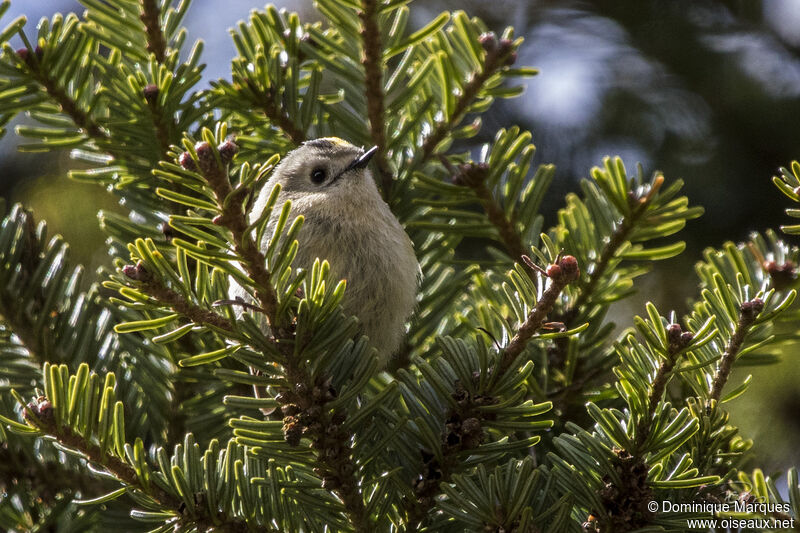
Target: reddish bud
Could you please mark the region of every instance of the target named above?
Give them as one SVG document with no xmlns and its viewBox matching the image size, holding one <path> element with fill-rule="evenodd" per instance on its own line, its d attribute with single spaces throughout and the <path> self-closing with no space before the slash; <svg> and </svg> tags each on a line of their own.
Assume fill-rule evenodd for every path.
<svg viewBox="0 0 800 533">
<path fill-rule="evenodd" d="M 793 284 L 797 276 L 795 264 L 791 261 L 785 261 L 782 265 L 778 265 L 775 261 L 767 261 L 763 265 L 770 277 L 774 287 L 779 290 L 785 289 Z"/>
<path fill-rule="evenodd" d="M 179 157 L 179 164 L 185 169 L 191 171 L 196 171 L 197 167 L 195 162 L 192 158 L 189 152 L 183 152 Z"/>
<path fill-rule="evenodd" d="M 135 281 L 146 281 L 150 279 L 151 275 L 145 268 L 142 262 L 140 261 L 135 265 L 125 265 L 122 269 L 122 273 L 129 278 Z"/>
<path fill-rule="evenodd" d="M 764 301 L 759 298 L 752 299 L 754 300 L 747 301 L 741 304 L 740 309 L 742 316 L 751 319 L 755 318 L 764 308 Z"/>
<path fill-rule="evenodd" d="M 219 226 L 223 225 L 223 216 L 221 215 L 217 215 L 212 219 L 212 223 Z"/>
<path fill-rule="evenodd" d="M 517 59 L 517 53 L 516 51 L 512 51 L 508 56 L 506 60 L 506 66 L 510 66 L 516 63 Z"/>
<path fill-rule="evenodd" d="M 498 50 L 499 54 L 504 55 L 510 53 L 513 49 L 513 41 L 507 38 L 499 39 L 498 46 Z"/>
<path fill-rule="evenodd" d="M 496 35 L 492 32 L 487 32 L 480 35 L 478 40 L 482 47 L 486 52 L 491 53 L 495 52 L 497 48 L 497 40 Z"/>
<path fill-rule="evenodd" d="M 197 157 L 197 162 L 200 169 L 205 175 L 207 173 L 216 166 L 216 163 L 212 147 L 206 142 L 199 142 L 194 146 Z"/>
<path fill-rule="evenodd" d="M 218 150 L 223 163 L 226 164 L 230 162 L 239 151 L 239 147 L 232 140 L 228 140 L 223 143 L 219 145 Z"/>
<path fill-rule="evenodd" d="M 558 279 L 562 276 L 562 271 L 560 266 L 556 264 L 552 264 L 547 267 L 546 274 L 550 279 Z"/>
<path fill-rule="evenodd" d="M 681 325 L 672 323 L 667 328 L 667 338 L 668 342 L 671 347 L 680 347 L 681 343 L 681 337 L 683 333 Z"/>
<path fill-rule="evenodd" d="M 565 255 L 561 260 L 559 264 L 563 275 L 566 277 L 566 281 L 569 282 L 576 280 L 580 275 L 580 270 L 577 261 L 575 257 L 570 255 Z"/>
<path fill-rule="evenodd" d="M 28 49 L 23 47 L 16 50 L 16 52 L 17 56 L 25 62 L 27 62 L 29 58 L 29 51 Z"/>
<path fill-rule="evenodd" d="M 685 347 L 689 345 L 694 339 L 694 333 L 687 331 L 688 332 L 683 332 L 680 338 L 680 342 L 683 347 Z"/>
<path fill-rule="evenodd" d="M 153 105 L 157 103 L 159 95 L 159 89 L 155 84 L 150 84 L 144 87 L 143 92 L 144 97 L 148 104 Z"/>
<path fill-rule="evenodd" d="M 40 396 L 27 404 L 27 409 L 23 411 L 23 418 L 27 421 L 32 422 L 31 412 L 42 422 L 47 423 L 53 422 L 54 414 L 52 404 L 45 396 Z"/>
</svg>

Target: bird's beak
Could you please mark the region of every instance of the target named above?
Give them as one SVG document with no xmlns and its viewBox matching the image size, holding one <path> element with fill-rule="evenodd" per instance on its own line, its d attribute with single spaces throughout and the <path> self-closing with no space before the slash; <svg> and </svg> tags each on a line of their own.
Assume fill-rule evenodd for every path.
<svg viewBox="0 0 800 533">
<path fill-rule="evenodd" d="M 373 146 L 354 160 L 346 167 L 345 172 L 351 170 L 365 168 L 378 149 L 378 146 Z"/>
</svg>

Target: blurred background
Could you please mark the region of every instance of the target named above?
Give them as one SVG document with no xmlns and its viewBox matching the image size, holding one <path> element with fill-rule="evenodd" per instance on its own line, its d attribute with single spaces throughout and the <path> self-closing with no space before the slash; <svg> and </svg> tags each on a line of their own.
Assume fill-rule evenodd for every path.
<svg viewBox="0 0 800 533">
<path fill-rule="evenodd" d="M 691 203 L 705 206 L 706 214 L 681 233 L 689 247 L 682 256 L 657 265 L 655 271 L 638 282 L 639 296 L 617 309 L 616 318 L 627 327 L 632 313 L 642 313 L 646 299 L 682 314 L 688 310 L 687 299 L 698 293 L 693 267 L 705 247 L 745 239 L 750 231 L 777 227 L 786 220 L 783 209 L 788 203 L 768 181 L 779 168 L 800 157 L 800 0 L 705 1 L 701 0 L 492 0 L 419 0 L 412 5 L 412 24 L 420 26 L 444 9 L 462 9 L 483 19 L 498 34 L 509 24 L 525 41 L 517 63 L 538 67 L 542 73 L 530 81 L 523 97 L 498 103 L 484 119 L 483 140 L 489 140 L 496 129 L 517 123 L 533 132 L 538 163 L 554 163 L 558 171 L 546 205 L 547 223 L 552 223 L 564 197 L 606 155 L 621 155 L 630 172 L 641 162 L 647 175 L 661 169 L 669 179 L 682 178 Z M 114 199 L 102 189 L 72 182 L 65 176 L 72 164 L 67 155 L 18 154 L 18 141 L 11 127 L 0 143 L 0 197 L 28 205 L 71 243 L 75 259 L 92 268 L 108 262 L 95 216 L 98 209 L 116 209 Z M 769 471 L 800 465 L 800 353 L 786 353 L 780 365 L 747 369 L 734 377 L 734 381 L 755 374 L 749 392 L 732 403 L 732 422 L 755 441 L 756 466 Z M 186 22 L 191 40 L 205 40 L 205 81 L 229 76 L 229 62 L 235 52 L 227 30 L 262 4 L 255 0 L 196 0 Z M 24 13 L 31 24 L 55 12 L 83 11 L 76 0 L 14 0 L 3 24 Z M 309 0 L 275 1 L 308 21 L 317 18 Z"/>
</svg>

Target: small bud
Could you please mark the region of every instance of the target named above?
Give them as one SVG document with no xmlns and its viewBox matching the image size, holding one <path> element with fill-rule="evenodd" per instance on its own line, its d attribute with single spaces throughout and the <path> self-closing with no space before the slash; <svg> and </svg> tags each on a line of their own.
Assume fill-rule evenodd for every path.
<svg viewBox="0 0 800 533">
<path fill-rule="evenodd" d="M 682 334 L 680 338 L 680 343 L 682 347 L 685 347 L 689 345 L 694 339 L 694 333 L 688 331 L 683 333 Z"/>
<path fill-rule="evenodd" d="M 511 66 L 515 64 L 517 60 L 517 53 L 516 51 L 512 51 L 508 56 L 506 60 L 506 64 L 507 66 Z"/>
<path fill-rule="evenodd" d="M 755 299 L 742 303 L 740 307 L 741 312 L 743 317 L 750 319 L 754 318 L 763 310 L 764 306 L 764 301 L 759 298 L 755 298 Z"/>
<path fill-rule="evenodd" d="M 151 275 L 146 269 L 140 260 L 136 265 L 125 265 L 122 269 L 122 273 L 129 278 L 135 281 L 147 281 L 151 279 Z"/>
<path fill-rule="evenodd" d="M 561 275 L 562 275 L 562 271 L 560 266 L 556 264 L 552 264 L 547 267 L 546 274 L 550 279 L 560 279 Z"/>
<path fill-rule="evenodd" d="M 202 172 L 207 172 L 213 168 L 216 164 L 212 147 L 208 143 L 203 141 L 196 144 L 194 148 L 198 159 L 197 162 Z"/>
<path fill-rule="evenodd" d="M 192 158 L 189 152 L 183 152 L 179 157 L 179 164 L 185 169 L 191 171 L 197 171 L 197 166 L 195 162 Z"/>
<path fill-rule="evenodd" d="M 226 164 L 232 161 L 234 157 L 239 151 L 239 148 L 232 140 L 228 140 L 221 144 L 220 144 L 218 148 L 223 164 Z"/>
<path fill-rule="evenodd" d="M 494 32 L 487 32 L 480 35 L 478 40 L 484 50 L 488 53 L 494 53 L 497 48 L 497 40 L 496 36 Z"/>
<path fill-rule="evenodd" d="M 797 276 L 796 267 L 793 262 L 787 260 L 782 265 L 778 265 L 775 261 L 766 261 L 763 266 L 769 275 L 775 289 L 780 290 L 786 289 L 793 284 Z"/>
<path fill-rule="evenodd" d="M 53 421 L 54 417 L 52 402 L 44 396 L 40 396 L 27 404 L 27 409 L 23 411 L 23 418 L 27 421 L 32 422 L 31 411 L 42 423 L 49 423 Z"/>
<path fill-rule="evenodd" d="M 143 94 L 146 102 L 152 106 L 158 102 L 159 92 L 159 88 L 153 84 L 149 84 L 143 88 Z"/>
<path fill-rule="evenodd" d="M 29 58 L 29 51 L 28 49 L 23 47 L 16 50 L 16 53 L 18 57 L 22 60 L 27 63 Z"/>
<path fill-rule="evenodd" d="M 559 264 L 563 275 L 566 277 L 566 281 L 569 282 L 576 280 L 580 275 L 580 270 L 577 261 L 575 257 L 570 255 L 565 255 L 561 260 Z"/>
<path fill-rule="evenodd" d="M 39 60 L 43 59 L 44 51 L 42 47 L 37 45 L 34 50 L 34 53 L 37 59 Z"/>
<path fill-rule="evenodd" d="M 53 421 L 54 417 L 53 407 L 51 401 L 46 399 L 38 403 L 37 409 L 38 409 L 37 413 L 41 421 L 45 423 L 49 423 Z"/>
<path fill-rule="evenodd" d="M 668 343 L 670 347 L 679 348 L 681 345 L 681 337 L 683 333 L 681 326 L 673 323 L 668 326 L 667 331 L 667 337 Z"/>
<path fill-rule="evenodd" d="M 218 226 L 219 226 L 223 225 L 224 221 L 223 219 L 223 215 L 217 215 L 212 219 L 212 223 Z"/>
</svg>

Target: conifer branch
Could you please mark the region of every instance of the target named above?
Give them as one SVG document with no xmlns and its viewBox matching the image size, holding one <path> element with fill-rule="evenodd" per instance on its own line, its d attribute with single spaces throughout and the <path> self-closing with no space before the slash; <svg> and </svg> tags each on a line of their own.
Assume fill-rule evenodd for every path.
<svg viewBox="0 0 800 533">
<path fill-rule="evenodd" d="M 105 452 L 96 444 L 75 433 L 67 426 L 58 427 L 51 413 L 49 417 L 46 409 L 52 409 L 52 405 L 44 408 L 43 404 L 50 404 L 49 400 L 45 400 L 33 408 L 36 419 L 28 419 L 29 424 L 33 425 L 46 434 L 53 437 L 61 444 L 82 453 L 89 462 L 100 466 L 111 474 L 125 485 L 145 494 L 162 507 L 174 510 L 181 515 L 180 522 L 184 524 L 196 524 L 201 531 L 212 527 L 216 531 L 235 533 L 248 531 L 246 523 L 238 519 L 216 517 L 224 522 L 220 525 L 215 524 L 209 515 L 207 506 L 201 504 L 195 506 L 192 513 L 182 513 L 185 503 L 181 499 L 166 492 L 153 483 L 143 484 L 133 467 L 114 455 Z M 193 514 L 197 518 L 191 518 L 188 514 Z"/>
<path fill-rule="evenodd" d="M 365 72 L 365 89 L 367 105 L 367 111 L 370 127 L 370 133 L 372 141 L 378 148 L 375 158 L 379 172 L 384 198 L 389 199 L 391 191 L 393 175 L 386 155 L 385 110 L 383 84 L 383 49 L 378 22 L 378 0 L 362 0 L 362 8 L 358 14 L 362 26 L 360 34 L 363 42 L 363 55 L 362 62 Z"/>
<path fill-rule="evenodd" d="M 144 268 L 146 267 L 140 262 L 135 265 L 126 265 L 121 271 L 129 278 L 140 283 L 138 289 L 143 293 L 149 296 L 197 324 L 208 325 L 233 333 L 234 328 L 229 320 L 215 312 L 192 303 L 179 293 L 165 286 Z"/>
<path fill-rule="evenodd" d="M 693 334 L 688 331 L 684 332 L 679 324 L 671 324 L 667 329 L 667 352 L 665 360 L 661 363 L 652 382 L 647 403 L 648 408 L 646 417 L 640 418 L 636 428 L 636 439 L 632 453 L 635 457 L 639 455 L 639 450 L 645 442 L 651 430 L 653 416 L 666 388 L 677 361 L 677 356 L 693 341 Z"/>
<path fill-rule="evenodd" d="M 235 252 L 243 258 L 243 267 L 255 283 L 256 296 L 272 328 L 280 328 L 276 314 L 278 307 L 278 300 L 271 281 L 271 275 L 266 266 L 266 259 L 254 237 L 247 230 L 248 224 L 242 201 L 247 193 L 244 189 L 240 192 L 241 198 L 235 199 L 229 198 L 233 191 L 226 167 L 214 152 L 213 148 L 206 142 L 201 142 L 194 148 L 197 154 L 199 170 L 213 190 L 221 213 L 213 222 L 229 229 L 233 235 L 233 243 Z M 219 147 L 220 153 L 231 159 L 239 148 L 231 141 L 227 141 Z"/>
<path fill-rule="evenodd" d="M 74 495 L 78 493 L 84 498 L 88 498 L 109 492 L 107 484 L 83 471 L 70 468 L 58 459 L 46 461 L 31 461 L 24 454 L 13 450 L 7 441 L 0 445 L 0 492 L 4 493 L 4 497 L 22 493 L 41 500 L 48 505 L 55 505 L 57 496 L 64 493 Z"/>
<path fill-rule="evenodd" d="M 414 481 L 413 488 L 417 500 L 408 500 L 406 507 L 406 512 L 409 518 L 408 524 L 413 528 L 419 527 L 436 501 L 436 496 L 441 493 L 440 485 L 451 481 L 453 474 L 457 474 L 459 470 L 458 453 L 476 448 L 484 441 L 483 423 L 488 416 L 481 412 L 480 407 L 496 404 L 498 399 L 488 395 L 472 395 L 458 381 L 452 397 L 458 406 L 450 410 L 446 422 L 441 444 L 441 455 L 445 462 L 438 464 L 435 454 L 423 452 L 423 461 L 424 471 Z"/>
<path fill-rule="evenodd" d="M 159 104 L 159 88 L 155 85 L 150 84 L 143 89 L 143 94 L 148 105 L 152 118 L 156 136 L 160 147 L 160 158 L 166 160 L 170 147 L 170 135 L 169 120 L 175 126 L 175 121 L 164 115 L 162 107 Z"/>
<path fill-rule="evenodd" d="M 31 357 L 41 365 L 48 360 L 46 347 L 42 344 L 34 326 L 34 321 L 26 320 L 20 311 L 20 303 L 15 301 L 9 301 L 4 291 L 0 289 L 0 320 L 5 321 Z M 26 211 L 22 233 L 20 254 L 21 276 L 19 283 L 27 286 L 31 274 L 37 270 L 42 258 L 37 248 L 38 240 L 35 221 L 32 212 Z M 33 302 L 27 304 L 41 314 L 49 311 L 42 308 L 47 301 L 43 299 L 40 291 L 33 291 L 31 295 Z"/>
<path fill-rule="evenodd" d="M 647 210 L 649 203 L 664 183 L 663 175 L 658 175 L 654 180 L 649 190 L 645 196 L 637 200 L 633 198 L 631 201 L 636 203 L 628 215 L 622 219 L 603 248 L 599 258 L 592 268 L 588 281 L 580 280 L 577 286 L 579 293 L 578 297 L 571 310 L 566 312 L 567 323 L 571 322 L 577 315 L 580 308 L 588 302 L 619 248 L 625 243 L 638 222 Z"/>
<path fill-rule="evenodd" d="M 735 329 L 720 361 L 719 366 L 713 378 L 709 400 L 720 401 L 722 391 L 727 381 L 734 362 L 737 356 L 741 350 L 746 336 L 755 322 L 758 315 L 764 308 L 764 301 L 759 298 L 742 303 L 740 307 L 740 315 Z"/>
<path fill-rule="evenodd" d="M 244 81 L 256 99 L 255 103 L 272 125 L 276 126 L 285 136 L 289 138 L 294 145 L 298 146 L 306 140 L 306 134 L 301 129 L 297 128 L 287 113 L 282 107 L 276 98 L 274 89 L 270 88 L 265 91 L 261 91 L 249 78 Z"/>
<path fill-rule="evenodd" d="M 70 117 L 74 124 L 90 138 L 97 140 L 106 141 L 108 137 L 107 133 L 94 122 L 87 111 L 81 108 L 77 102 L 69 96 L 64 88 L 58 84 L 57 80 L 50 77 L 42 68 L 40 61 L 42 54 L 41 50 L 38 46 L 34 54 L 30 54 L 26 49 L 22 49 L 18 54 L 24 50 L 25 54 L 20 54 L 27 67 L 30 75 L 60 107 L 63 113 Z"/>
<path fill-rule="evenodd" d="M 142 12 L 139 19 L 144 23 L 147 37 L 147 50 L 154 55 L 157 62 L 162 63 L 165 61 L 167 44 L 160 23 L 160 12 L 156 0 L 142 0 Z"/>
<path fill-rule="evenodd" d="M 453 183 L 471 188 L 475 193 L 489 220 L 496 228 L 509 256 L 515 261 L 519 261 L 526 252 L 520 235 L 513 223 L 507 218 L 503 209 L 485 183 L 489 170 L 488 163 L 466 163 L 454 167 L 445 157 L 441 157 L 442 162 L 453 174 Z"/>
<path fill-rule="evenodd" d="M 579 278 L 580 274 L 576 259 L 572 256 L 564 256 L 558 264 L 550 265 L 547 272 L 550 282 L 533 309 L 503 352 L 500 368 L 504 372 L 522 352 L 531 338 L 542 326 L 564 288 L 573 281 Z"/>
<path fill-rule="evenodd" d="M 516 53 L 512 42 L 508 39 L 502 39 L 498 42 L 493 33 L 481 35 L 481 43 L 486 51 L 483 64 L 480 69 L 473 73 L 468 82 L 462 87 L 460 95 L 450 116 L 436 123 L 432 131 L 424 140 L 421 147 L 421 153 L 417 165 L 420 165 L 429 159 L 434 153 L 436 148 L 461 121 L 471 105 L 489 79 L 502 69 L 513 64 L 516 60 Z"/>
</svg>

